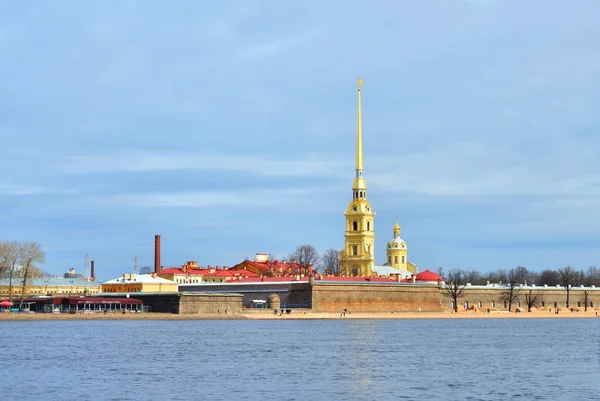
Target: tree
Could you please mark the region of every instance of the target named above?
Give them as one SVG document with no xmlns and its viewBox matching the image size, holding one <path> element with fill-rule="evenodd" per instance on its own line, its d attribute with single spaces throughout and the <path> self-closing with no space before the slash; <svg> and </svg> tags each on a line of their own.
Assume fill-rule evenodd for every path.
<svg viewBox="0 0 600 401">
<path fill-rule="evenodd" d="M 590 266 L 587 270 L 587 271 L 585 275 L 585 280 L 584 284 L 587 286 L 596 285 L 600 285 L 600 269 L 599 269 L 595 266 Z"/>
<path fill-rule="evenodd" d="M 446 278 L 446 283 L 444 289 L 444 295 L 452 299 L 454 307 L 454 311 L 458 313 L 458 299 L 462 298 L 466 283 L 463 271 L 459 269 L 457 270 L 450 270 Z"/>
<path fill-rule="evenodd" d="M 32 277 L 35 277 L 39 271 L 35 264 L 36 263 L 44 263 L 45 259 L 45 253 L 41 248 L 40 244 L 34 241 L 27 241 L 22 243 L 19 250 L 19 260 L 22 267 L 22 285 L 21 298 L 19 308 L 21 311 L 23 308 L 24 300 L 26 293 L 27 280 Z"/>
<path fill-rule="evenodd" d="M 588 304 L 589 290 L 584 290 L 584 311 L 587 312 Z"/>
<path fill-rule="evenodd" d="M 271 262 L 273 262 L 278 259 L 277 258 L 274 253 L 269 253 L 268 256 L 268 260 Z"/>
<path fill-rule="evenodd" d="M 327 249 L 321 258 L 321 264 L 325 274 L 328 275 L 334 275 L 336 276 L 340 274 L 340 251 L 333 249 Z"/>
<path fill-rule="evenodd" d="M 569 308 L 570 291 L 573 286 L 581 282 L 582 273 L 577 271 L 571 266 L 566 267 L 557 271 L 560 277 L 561 284 L 565 287 L 566 291 L 566 307 Z"/>
<path fill-rule="evenodd" d="M 3 254 L 2 259 L 4 267 L 5 265 L 4 271 L 8 270 L 9 278 L 9 291 L 8 298 L 9 302 L 12 302 L 12 295 L 13 287 L 12 283 L 14 274 L 16 270 L 17 264 L 19 260 L 19 256 L 20 244 L 16 241 L 4 241 L 3 243 L 2 250 Z"/>
<path fill-rule="evenodd" d="M 466 283 L 470 283 L 474 285 L 476 285 L 484 283 L 483 277 L 479 271 L 475 270 L 470 270 L 472 271 L 465 271 L 464 273 L 465 281 Z"/>
<path fill-rule="evenodd" d="M 315 264 L 319 256 L 317 250 L 311 245 L 306 244 L 297 247 L 295 251 L 289 256 L 297 261 L 295 262 L 303 267 L 307 273 L 311 266 Z"/>
<path fill-rule="evenodd" d="M 151 267 L 147 265 L 146 265 L 140 268 L 140 274 L 151 274 L 153 271 Z"/>
<path fill-rule="evenodd" d="M 538 300 L 538 294 L 532 292 L 534 291 L 530 290 L 524 294 L 526 305 L 527 303 L 527 311 L 531 313 L 531 308 L 535 306 L 537 304 Z"/>
<path fill-rule="evenodd" d="M 508 311 L 510 312 L 512 308 L 512 304 L 518 300 L 520 293 L 519 280 L 523 271 L 518 268 L 515 268 L 510 270 L 507 274 L 506 281 L 504 285 L 505 287 L 500 296 L 500 299 L 508 304 Z"/>
<path fill-rule="evenodd" d="M 546 269 L 547 270 L 544 270 L 540 273 L 538 283 L 541 285 L 555 286 L 560 283 L 559 282 L 560 280 L 558 272 L 554 270 L 550 270 Z"/>
</svg>

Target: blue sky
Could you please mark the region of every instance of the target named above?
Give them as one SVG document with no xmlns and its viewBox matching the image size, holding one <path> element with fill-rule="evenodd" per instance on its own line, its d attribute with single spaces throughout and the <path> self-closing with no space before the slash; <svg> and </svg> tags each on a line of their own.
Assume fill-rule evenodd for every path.
<svg viewBox="0 0 600 401">
<path fill-rule="evenodd" d="M 96 262 L 98 278 L 105 280 L 132 270 L 135 255 L 139 266 L 152 265 L 154 234 L 162 234 L 162 264 L 175 267 L 191 259 L 203 265 L 232 265 L 257 252 L 285 255 L 306 242 L 322 250 L 343 247 L 344 212 L 351 198 L 356 125 L 356 77 L 364 77 L 363 98 L 365 173 L 375 217 L 377 261 L 384 263 L 385 247 L 397 215 L 409 248 L 409 259 L 424 268 L 507 269 L 521 264 L 531 269 L 596 266 L 600 255 L 600 177 L 598 170 L 600 113 L 599 1 L 420 1 L 265 1 L 233 1 L 221 2 L 46 2 L 25 6 L 16 2 L 2 2 L 0 11 L 0 239 L 38 240 L 47 252 L 46 270 L 60 274 L 70 267 L 83 271 L 86 251 Z"/>
</svg>

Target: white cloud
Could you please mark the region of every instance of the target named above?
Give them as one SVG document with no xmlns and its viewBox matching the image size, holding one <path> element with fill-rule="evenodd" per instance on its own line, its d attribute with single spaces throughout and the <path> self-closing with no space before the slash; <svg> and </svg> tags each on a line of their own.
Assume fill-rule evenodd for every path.
<svg viewBox="0 0 600 401">
<path fill-rule="evenodd" d="M 306 44 L 318 35 L 316 31 L 310 31 L 291 36 L 289 37 L 277 38 L 267 42 L 247 47 L 241 50 L 238 54 L 238 58 L 242 60 L 247 60 L 268 57 L 290 49 L 296 47 Z"/>
<path fill-rule="evenodd" d="M 57 171 L 70 174 L 95 174 L 125 172 L 141 172 L 182 170 L 195 171 L 199 170 L 243 172 L 269 176 L 304 176 L 308 175 L 323 176 L 334 175 L 347 165 L 348 161 L 337 158 L 320 155 L 309 155 L 298 158 L 262 155 L 226 154 L 182 152 L 149 152 L 132 151 L 128 152 L 122 152 L 109 156 L 79 156 L 67 158 L 58 162 Z"/>
<path fill-rule="evenodd" d="M 304 202 L 306 197 L 312 193 L 323 190 L 318 188 L 305 188 L 301 189 L 270 190 L 254 191 L 229 191 L 213 192 L 207 191 L 139 193 L 133 194 L 122 194 L 104 197 L 99 202 L 112 205 L 148 207 L 190 207 L 194 208 L 239 206 L 244 207 L 258 207 L 271 208 L 277 207 L 286 208 Z"/>
</svg>

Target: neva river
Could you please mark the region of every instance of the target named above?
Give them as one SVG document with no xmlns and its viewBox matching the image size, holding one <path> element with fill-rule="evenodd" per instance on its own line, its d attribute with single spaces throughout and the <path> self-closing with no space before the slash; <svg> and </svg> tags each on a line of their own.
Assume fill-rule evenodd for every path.
<svg viewBox="0 0 600 401">
<path fill-rule="evenodd" d="M 600 319 L 529 319 L 353 320 L 191 321 L 0 321 L 2 373 L 0 379 L 0 400 L 17 400 L 399 400 L 600 400 Z"/>
</svg>

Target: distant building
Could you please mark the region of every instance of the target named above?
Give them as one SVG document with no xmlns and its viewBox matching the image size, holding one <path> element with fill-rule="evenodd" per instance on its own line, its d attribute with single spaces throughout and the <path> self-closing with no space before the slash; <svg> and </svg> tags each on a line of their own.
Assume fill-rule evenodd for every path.
<svg viewBox="0 0 600 401">
<path fill-rule="evenodd" d="M 161 270 L 159 276 L 180 284 L 195 284 L 205 282 L 225 282 L 231 280 L 238 280 L 242 278 L 258 277 L 259 275 L 253 272 L 243 269 L 234 270 L 233 268 L 224 267 L 221 269 L 217 266 L 215 267 L 209 266 L 205 268 L 199 267 L 196 261 L 187 261 L 181 268 L 173 267 Z"/>
<path fill-rule="evenodd" d="M 154 273 L 150 274 L 123 274 L 123 276 L 101 283 L 102 293 L 116 293 L 157 292 L 178 292 L 178 284 L 175 282 L 158 276 Z"/>
<path fill-rule="evenodd" d="M 292 276 L 297 276 L 304 277 L 313 272 L 311 264 L 304 266 L 295 261 L 283 261 L 275 260 L 271 261 L 265 254 L 257 253 L 255 256 L 254 260 L 246 260 L 230 268 L 235 271 L 247 271 L 255 274 L 255 276 L 277 277 Z"/>
<path fill-rule="evenodd" d="M 0 279 L 0 295 L 7 297 L 10 291 L 13 295 L 21 296 L 44 295 L 73 294 L 86 294 L 91 295 L 99 293 L 101 289 L 99 284 L 90 280 L 81 278 L 50 277 L 38 278 L 28 278 L 25 290 L 25 294 L 22 294 L 22 277 L 13 277 L 12 282 L 12 293 L 10 287 L 9 279 Z"/>
</svg>

